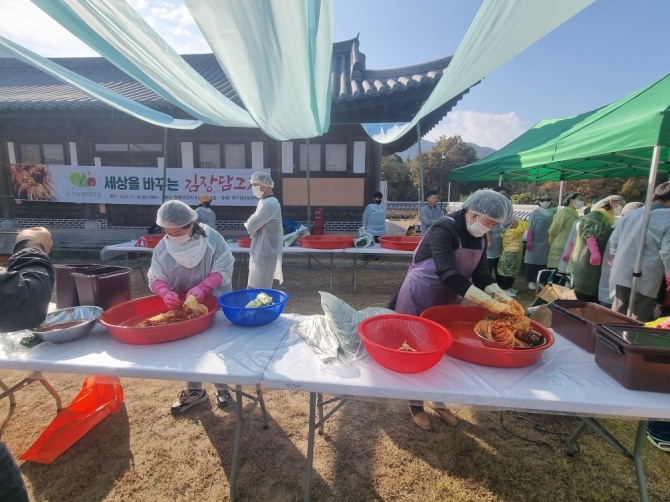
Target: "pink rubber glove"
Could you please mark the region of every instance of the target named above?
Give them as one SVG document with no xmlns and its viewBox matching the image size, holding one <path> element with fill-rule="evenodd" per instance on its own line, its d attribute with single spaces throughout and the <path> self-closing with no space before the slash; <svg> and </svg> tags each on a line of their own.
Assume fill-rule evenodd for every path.
<svg viewBox="0 0 670 502">
<path fill-rule="evenodd" d="M 181 302 L 179 298 L 177 293 L 173 292 L 169 286 L 165 281 L 160 280 L 156 280 L 150 284 L 150 288 L 157 296 L 161 297 L 166 306 L 171 309 L 177 308 L 181 306 Z"/>
<path fill-rule="evenodd" d="M 191 295 L 194 296 L 199 303 L 202 303 L 207 296 L 211 293 L 211 291 L 221 286 L 223 281 L 222 276 L 218 273 L 211 273 L 207 278 L 191 289 L 187 292 L 187 297 Z"/>
<path fill-rule="evenodd" d="M 602 261 L 602 257 L 599 249 L 597 241 L 595 237 L 588 237 L 586 241 L 587 246 L 591 254 L 590 258 L 589 263 L 594 266 L 600 266 Z"/>
<path fill-rule="evenodd" d="M 571 240 L 568 245 L 568 247 L 562 258 L 563 261 L 568 262 L 572 253 L 574 246 L 574 242 L 575 241 Z"/>
<path fill-rule="evenodd" d="M 532 230 L 528 230 L 527 233 L 526 248 L 529 252 L 533 250 L 534 242 L 534 233 Z"/>
</svg>

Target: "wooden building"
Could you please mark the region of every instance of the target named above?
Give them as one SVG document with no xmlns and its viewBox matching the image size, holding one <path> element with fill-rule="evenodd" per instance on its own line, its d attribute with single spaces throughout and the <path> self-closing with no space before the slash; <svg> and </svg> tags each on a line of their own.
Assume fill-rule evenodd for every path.
<svg viewBox="0 0 670 502">
<path fill-rule="evenodd" d="M 380 183 L 381 156 L 405 150 L 417 141 L 416 135 L 410 134 L 392 144 L 381 145 L 370 138 L 359 124 L 410 121 L 432 91 L 450 62 L 450 57 L 411 66 L 382 70 L 368 69 L 357 38 L 333 44 L 331 128 L 326 135 L 308 140 L 281 142 L 273 140 L 257 129 L 228 128 L 205 125 L 193 130 L 167 130 L 144 122 L 111 108 L 81 91 L 13 58 L 0 58 L 0 196 L 3 220 L 18 222 L 19 226 L 43 224 L 53 227 L 83 227 L 86 221 L 97 220 L 102 227 L 146 227 L 154 222 L 157 206 L 137 205 L 17 201 L 9 181 L 8 166 L 12 164 L 42 164 L 91 166 L 158 167 L 164 165 L 184 169 L 271 168 L 277 197 L 282 204 L 284 216 L 301 222 L 307 219 L 307 161 L 309 148 L 309 200 L 311 207 L 325 208 L 327 230 L 354 230 L 358 227 L 363 209 Z M 144 105 L 179 118 L 189 118 L 179 109 L 128 76 L 103 58 L 52 58 L 55 62 Z M 189 64 L 227 97 L 240 104 L 235 92 L 212 54 L 182 56 Z M 216 206 L 217 228 L 240 228 L 250 213 L 250 207 Z M 467 90 L 423 119 L 420 128 L 424 134 L 434 127 L 464 95 Z"/>
</svg>

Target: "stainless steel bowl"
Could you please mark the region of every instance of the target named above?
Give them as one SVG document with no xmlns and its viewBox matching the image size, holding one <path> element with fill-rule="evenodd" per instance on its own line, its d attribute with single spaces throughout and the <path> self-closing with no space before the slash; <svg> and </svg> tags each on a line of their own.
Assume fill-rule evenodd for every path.
<svg viewBox="0 0 670 502">
<path fill-rule="evenodd" d="M 90 332 L 96 324 L 103 313 L 103 309 L 96 306 L 76 306 L 56 310 L 49 313 L 44 322 L 37 327 L 31 330 L 34 335 L 47 342 L 61 343 L 71 341 L 81 337 Z M 67 327 L 59 328 L 57 325 L 74 322 L 78 323 L 76 325 Z"/>
</svg>

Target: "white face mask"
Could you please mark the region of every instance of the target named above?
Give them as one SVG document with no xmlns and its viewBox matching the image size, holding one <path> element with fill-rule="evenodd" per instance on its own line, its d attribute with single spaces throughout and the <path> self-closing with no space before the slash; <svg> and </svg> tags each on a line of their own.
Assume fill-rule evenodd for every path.
<svg viewBox="0 0 670 502">
<path fill-rule="evenodd" d="M 580 209 L 584 207 L 584 201 L 580 200 L 576 200 L 574 206 L 575 209 Z"/>
<path fill-rule="evenodd" d="M 488 227 L 479 221 L 479 216 L 475 214 L 476 221 L 471 224 L 466 224 L 468 232 L 475 237 L 481 237 L 485 235 L 489 231 Z"/>
<path fill-rule="evenodd" d="M 623 207 L 617 205 L 613 207 L 613 214 L 616 216 L 622 215 L 621 214 L 623 210 Z"/>
<path fill-rule="evenodd" d="M 177 245 L 181 245 L 185 244 L 189 240 L 191 236 L 188 233 L 181 236 L 173 236 L 167 235 L 167 238 L 172 242 Z"/>
<path fill-rule="evenodd" d="M 545 201 L 541 202 L 539 204 L 541 208 L 548 208 L 550 206 L 551 202 Z"/>
<path fill-rule="evenodd" d="M 259 199 L 263 197 L 263 191 L 262 186 L 258 185 L 253 185 L 252 188 L 252 192 L 255 197 L 259 198 Z"/>
</svg>

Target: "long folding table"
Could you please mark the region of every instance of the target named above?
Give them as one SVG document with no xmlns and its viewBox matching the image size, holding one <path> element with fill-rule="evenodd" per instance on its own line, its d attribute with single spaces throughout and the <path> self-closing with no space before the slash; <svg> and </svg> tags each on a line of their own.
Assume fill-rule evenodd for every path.
<svg viewBox="0 0 670 502">
<path fill-rule="evenodd" d="M 477 365 L 446 356 L 433 368 L 425 372 L 408 375 L 388 370 L 372 360 L 358 361 L 339 374 L 334 368 L 325 372 L 309 347 L 300 337 L 291 332 L 280 345 L 267 368 L 262 382 L 263 388 L 305 391 L 309 394 L 308 448 L 305 487 L 305 501 L 310 499 L 315 432 L 345 401 L 341 401 L 324 418 L 321 398 L 322 394 L 336 395 L 340 398 L 416 400 L 455 404 L 482 409 L 500 409 L 542 413 L 568 414 L 582 417 L 583 423 L 567 444 L 568 453 L 573 449 L 577 438 L 588 426 L 634 462 L 641 501 L 648 500 L 646 484 L 642 462 L 647 420 L 670 420 L 670 403 L 667 394 L 628 390 L 611 378 L 595 364 L 594 356 L 582 350 L 560 336 L 556 336 L 556 342 L 535 365 L 521 368 L 496 368 Z M 630 418 L 638 421 L 634 452 L 629 452 L 592 417 Z M 319 420 L 315 419 L 318 407 Z"/>
<path fill-rule="evenodd" d="M 42 343 L 30 349 L 8 343 L 0 336 L 0 370 L 4 374 L 28 375 L 32 378 L 46 378 L 52 373 L 91 374 L 106 376 L 185 381 L 198 381 L 231 385 L 235 387 L 236 424 L 230 482 L 231 499 L 235 500 L 235 493 L 244 419 L 242 401 L 243 396 L 252 397 L 242 393 L 242 386 L 256 386 L 257 390 L 253 405 L 259 404 L 263 413 L 263 425 L 267 429 L 267 417 L 260 389 L 263 374 L 275 351 L 288 332 L 293 320 L 292 315 L 283 315 L 271 324 L 259 327 L 243 327 L 232 325 L 219 310 L 212 326 L 199 334 L 169 343 L 142 345 L 127 344 L 116 341 L 103 325 L 98 324 L 93 331 L 83 338 L 62 344 Z"/>
</svg>

